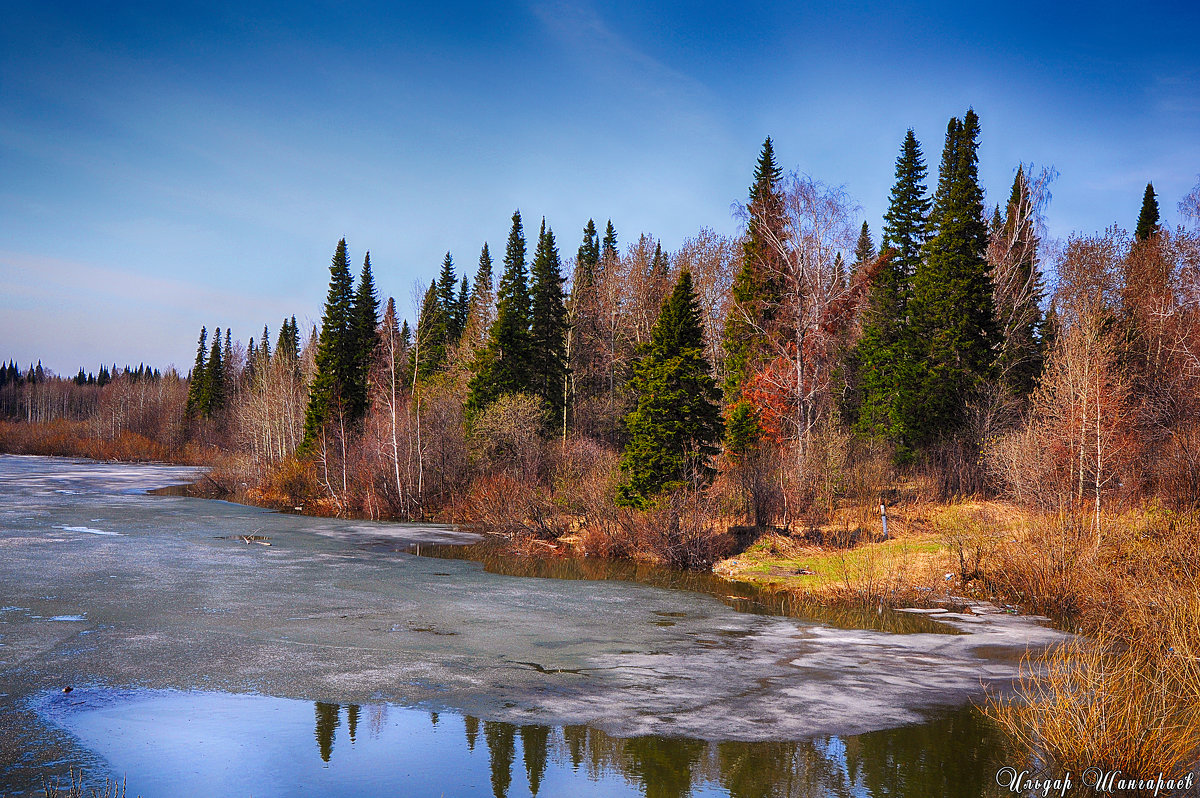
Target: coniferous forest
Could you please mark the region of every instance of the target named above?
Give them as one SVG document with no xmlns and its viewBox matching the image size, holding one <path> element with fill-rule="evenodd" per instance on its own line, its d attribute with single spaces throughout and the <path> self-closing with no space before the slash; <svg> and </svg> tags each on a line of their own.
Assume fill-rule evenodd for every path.
<svg viewBox="0 0 1200 798">
<path fill-rule="evenodd" d="M 977 160 L 984 121 L 969 110 L 948 122 L 939 152 L 910 131 L 898 145 L 893 185 L 880 228 L 862 220 L 846 191 L 778 164 L 770 137 L 764 141 L 738 209 L 741 233 L 731 238 L 703 228 L 674 251 L 597 217 L 568 230 L 513 212 L 504 242 L 479 242 L 480 254 L 448 252 L 414 296 L 415 321 L 403 319 L 404 298 L 380 297 L 369 253 L 337 241 L 319 325 L 301 330 L 294 315 L 243 340 L 220 326 L 201 328 L 190 373 L 110 367 L 64 379 L 9 362 L 0 372 L 0 445 L 11 451 L 210 462 L 210 487 L 262 504 L 321 514 L 466 522 L 531 548 L 704 567 L 762 537 L 742 558 L 825 564 L 827 592 L 869 603 L 912 603 L 948 587 L 1067 620 L 1099 645 L 1062 649 L 1026 687 L 1028 702 L 995 705 L 991 711 L 1022 741 L 1063 760 L 1099 764 L 1106 757 L 1130 772 L 1191 761 L 1200 747 L 1200 593 L 1200 184 L 1178 206 L 1191 228 L 1162 226 L 1155 187 L 1130 198 L 1128 220 L 1048 242 L 1045 223 L 1055 171 L 1014 163 L 1012 184 L 984 193 Z M 1062 720 L 1073 713 L 1113 713 L 1108 737 L 1082 739 Z M 1118 698 L 1109 698 L 1059 690 L 1102 670 Z M 880 506 L 893 517 L 890 533 L 881 525 Z"/>
</svg>

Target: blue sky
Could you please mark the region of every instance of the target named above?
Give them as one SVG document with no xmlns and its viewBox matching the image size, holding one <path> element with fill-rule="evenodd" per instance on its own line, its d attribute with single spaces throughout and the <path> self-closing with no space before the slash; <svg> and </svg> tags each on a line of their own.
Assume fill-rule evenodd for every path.
<svg viewBox="0 0 1200 798">
<path fill-rule="evenodd" d="M 1055 236 L 1135 223 L 1145 182 L 1154 181 L 1166 222 L 1176 222 L 1175 205 L 1200 176 L 1200 11 L 1195 4 L 1029 3 L 459 3 L 245 3 L 6 3 L 0 51 L 0 358 L 42 362 L 64 374 L 104 362 L 190 365 L 199 326 L 230 326 L 241 340 L 293 313 L 310 322 L 319 319 L 333 247 L 345 235 L 356 266 L 369 248 L 380 289 L 410 315 L 413 283 L 434 276 L 446 249 L 472 274 L 483 241 L 500 253 L 514 207 L 532 228 L 545 215 L 565 254 L 573 252 L 587 218 L 612 219 L 623 243 L 650 232 L 671 250 L 703 226 L 734 234 L 731 204 L 743 200 L 763 137 L 772 135 L 781 164 L 848 189 L 877 237 L 903 132 L 913 126 L 932 170 L 937 165 L 947 120 L 973 106 L 981 117 L 981 175 L 991 202 L 1005 199 L 1018 161 L 1058 168 L 1047 224 Z"/>
</svg>

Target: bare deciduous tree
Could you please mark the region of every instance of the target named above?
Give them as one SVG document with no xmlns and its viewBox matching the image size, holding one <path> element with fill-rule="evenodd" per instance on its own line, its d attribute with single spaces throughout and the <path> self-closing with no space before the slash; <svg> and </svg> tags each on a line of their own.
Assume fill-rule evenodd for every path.
<svg viewBox="0 0 1200 798">
<path fill-rule="evenodd" d="M 672 259 L 673 272 L 689 270 L 692 274 L 705 331 L 706 355 L 719 385 L 724 381 L 724 351 L 722 337 L 729 308 L 731 286 L 739 264 L 742 248 L 737 240 L 716 233 L 708 228 L 702 228 L 696 235 L 685 240 Z"/>
<path fill-rule="evenodd" d="M 829 186 L 808 176 L 792 172 L 781 181 L 783 226 L 781 233 L 773 234 L 769 225 L 762 225 L 767 245 L 779 256 L 768 260 L 780 293 L 778 305 L 766 314 L 755 314 L 733 302 L 729 313 L 741 313 L 748 324 L 757 327 L 756 318 L 771 318 L 772 330 L 759 330 L 773 347 L 774 357 L 746 386 L 744 395 L 758 406 L 764 424 L 776 439 L 792 448 L 795 479 L 808 483 L 806 463 L 818 424 L 834 409 L 831 381 L 845 336 L 854 329 L 855 317 L 864 298 L 870 270 L 861 270 L 852 277 L 845 275 L 841 253 L 851 251 L 859 235 L 854 216 L 856 209 L 842 188 Z M 802 492 L 810 492 L 814 485 L 798 485 Z"/>
</svg>

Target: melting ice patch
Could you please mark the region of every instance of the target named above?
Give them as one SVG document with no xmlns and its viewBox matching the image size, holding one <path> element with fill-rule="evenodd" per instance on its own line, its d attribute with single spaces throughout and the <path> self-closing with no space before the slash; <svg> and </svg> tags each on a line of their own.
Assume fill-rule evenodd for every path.
<svg viewBox="0 0 1200 798">
<path fill-rule="evenodd" d="M 55 527 L 67 531 L 85 533 L 106 536 L 122 536 L 122 533 L 110 531 L 101 530 L 84 526 L 68 526 L 60 525 Z"/>
<path fill-rule="evenodd" d="M 48 618 L 47 620 L 51 621 L 74 622 L 81 622 L 86 620 L 85 615 L 59 615 Z"/>
</svg>

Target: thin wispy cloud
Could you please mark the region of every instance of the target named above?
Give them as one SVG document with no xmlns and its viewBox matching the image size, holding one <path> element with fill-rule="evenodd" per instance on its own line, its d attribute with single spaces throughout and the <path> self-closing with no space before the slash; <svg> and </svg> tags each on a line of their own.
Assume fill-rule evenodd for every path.
<svg viewBox="0 0 1200 798">
<path fill-rule="evenodd" d="M 471 270 L 483 241 L 500 250 L 513 209 L 548 222 L 569 254 L 587 218 L 613 219 L 623 243 L 650 232 L 670 250 L 702 227 L 735 234 L 730 204 L 743 201 L 759 146 L 771 134 L 782 164 L 846 187 L 878 234 L 900 138 L 913 125 L 935 169 L 947 118 L 974 105 L 982 120 L 981 171 L 989 199 L 1006 198 L 1016 162 L 1053 163 L 1061 172 L 1047 224 L 1054 235 L 1132 221 L 1144 182 L 1153 178 L 1167 210 L 1190 188 L 1200 157 L 1194 42 L 1184 33 L 1200 21 L 1197 9 L 1148 9 L 1134 19 L 1107 6 L 1085 13 L 1023 6 L 975 9 L 945 4 L 692 4 L 676 9 L 645 3 L 521 2 L 366 5 L 96 7 L 16 3 L 0 33 L 0 163 L 0 250 L 118 270 L 128 275 L 217 285 L 248 300 L 224 303 L 236 332 L 273 322 L 284 285 L 297 316 L 319 316 L 333 245 L 346 235 L 355 262 L 370 248 L 381 293 L 404 300 L 413 281 L 428 281 L 449 249 L 460 267 Z M 50 328 L 1 356 L 74 363 L 78 341 Z M 114 341 L 140 322 L 115 295 L 97 293 L 93 341 Z M 177 312 L 175 326 L 144 337 L 188 360 L 195 340 L 194 318 Z M 58 307 L 88 306 L 81 287 L 48 276 L 55 288 L 39 294 Z M 8 277 L 35 291 L 44 277 L 34 270 Z M 1150 29 L 1155 14 L 1173 22 L 1156 36 L 1129 39 Z M 1065 43 L 1051 33 L 1068 25 L 1076 37 Z M 147 283 L 145 307 L 163 295 Z M 135 360 L 158 358 L 148 346 Z"/>
</svg>

